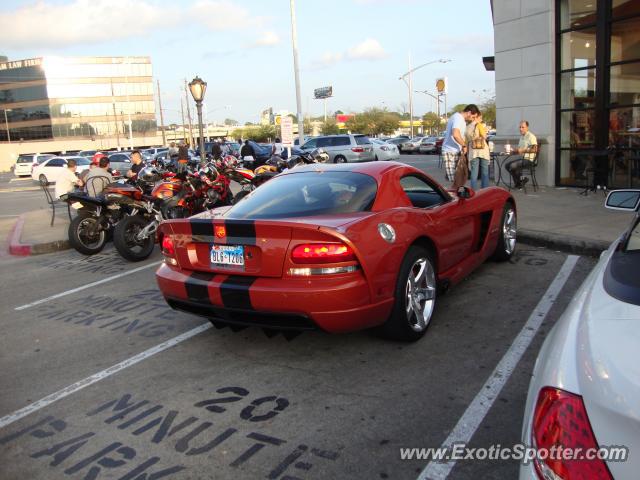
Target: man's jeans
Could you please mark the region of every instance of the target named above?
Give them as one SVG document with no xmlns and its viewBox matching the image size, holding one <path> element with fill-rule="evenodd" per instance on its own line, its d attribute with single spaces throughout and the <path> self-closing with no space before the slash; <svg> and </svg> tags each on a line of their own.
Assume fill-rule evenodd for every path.
<svg viewBox="0 0 640 480">
<path fill-rule="evenodd" d="M 478 169 L 480 168 L 481 180 L 481 188 L 487 188 L 489 185 L 489 160 L 479 157 L 477 157 L 470 160 L 470 169 L 471 179 L 470 181 L 472 190 L 476 190 L 477 188 Z"/>
</svg>

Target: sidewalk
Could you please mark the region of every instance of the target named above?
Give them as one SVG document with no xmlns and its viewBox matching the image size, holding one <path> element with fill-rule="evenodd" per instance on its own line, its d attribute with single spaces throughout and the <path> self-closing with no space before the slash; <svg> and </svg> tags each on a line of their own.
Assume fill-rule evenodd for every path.
<svg viewBox="0 0 640 480">
<path fill-rule="evenodd" d="M 609 210 L 604 207 L 605 196 L 602 192 L 591 193 L 587 196 L 579 195 L 580 189 L 553 187 L 542 187 L 536 192 L 528 185 L 526 194 L 522 191 L 513 191 L 518 213 L 518 240 L 524 243 L 532 244 L 582 255 L 596 256 L 618 237 L 628 225 L 634 216 L 630 213 Z M 47 253 L 70 248 L 68 240 L 68 233 L 69 220 L 66 208 L 56 208 L 56 217 L 54 226 L 50 227 L 51 209 L 42 209 L 20 215 L 10 238 L 10 253 L 14 255 L 29 255 Z M 444 171 L 437 167 L 437 161 L 428 161 L 428 165 L 424 170 L 443 185 L 449 185 L 444 179 Z M 411 157 L 403 158 L 406 162 L 411 163 Z"/>
</svg>

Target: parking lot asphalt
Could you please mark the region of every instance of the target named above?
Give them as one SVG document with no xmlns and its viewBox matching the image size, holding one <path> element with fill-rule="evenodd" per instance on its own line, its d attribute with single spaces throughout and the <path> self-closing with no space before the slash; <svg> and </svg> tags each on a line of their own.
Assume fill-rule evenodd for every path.
<svg viewBox="0 0 640 480">
<path fill-rule="evenodd" d="M 160 260 L 158 253 L 142 264 L 130 264 L 118 257 L 111 246 L 91 258 L 69 251 L 20 259 L 3 259 L 0 352 L 0 478 L 59 479 L 232 479 L 417 478 L 428 465 L 426 460 L 400 460 L 400 448 L 439 447 L 450 436 L 497 366 L 538 311 L 539 303 L 567 261 L 566 254 L 520 244 L 514 258 L 508 263 L 487 263 L 438 300 L 435 316 L 424 339 L 412 344 L 388 342 L 367 331 L 339 336 L 310 331 L 291 338 L 253 328 L 236 331 L 212 328 L 206 320 L 170 310 L 161 298 L 152 273 Z M 528 379 L 540 344 L 594 264 L 594 259 L 580 257 L 547 313 L 532 342 L 496 397 L 470 438 L 469 446 L 512 445 L 519 440 Z M 514 478 L 518 468 L 517 461 L 462 461 L 451 466 L 450 478 Z"/>
</svg>

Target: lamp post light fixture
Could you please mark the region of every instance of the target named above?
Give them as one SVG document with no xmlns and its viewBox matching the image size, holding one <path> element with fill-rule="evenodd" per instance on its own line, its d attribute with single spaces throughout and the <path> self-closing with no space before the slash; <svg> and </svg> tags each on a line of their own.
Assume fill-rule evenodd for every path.
<svg viewBox="0 0 640 480">
<path fill-rule="evenodd" d="M 413 107 L 412 96 L 413 92 L 412 77 L 412 73 L 421 68 L 431 64 L 438 63 L 447 63 L 451 61 L 450 59 L 440 59 L 432 61 L 425 63 L 411 69 L 411 60 L 409 57 L 409 71 L 408 71 L 399 77 L 399 80 L 403 80 L 407 85 L 409 92 L 410 125 L 411 135 L 413 139 Z"/>
<path fill-rule="evenodd" d="M 202 165 L 205 161 L 204 142 L 202 108 L 202 104 L 205 94 L 207 85 L 208 84 L 197 76 L 188 84 L 191 93 L 196 105 L 198 117 L 199 135 L 199 145 L 200 161 Z"/>
<path fill-rule="evenodd" d="M 11 112 L 13 110 L 11 109 L 4 109 L 5 124 L 6 128 L 7 136 L 8 143 L 11 143 L 10 132 L 8 124 L 7 112 Z"/>
</svg>

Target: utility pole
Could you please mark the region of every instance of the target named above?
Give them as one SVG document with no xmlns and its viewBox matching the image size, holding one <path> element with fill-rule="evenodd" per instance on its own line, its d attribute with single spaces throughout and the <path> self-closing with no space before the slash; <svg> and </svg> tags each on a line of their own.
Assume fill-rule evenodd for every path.
<svg viewBox="0 0 640 480">
<path fill-rule="evenodd" d="M 290 0 L 291 23 L 292 33 L 292 43 L 294 62 L 294 68 L 296 91 L 296 103 L 298 123 L 298 132 L 299 144 L 302 145 L 304 136 L 304 120 L 302 116 L 301 95 L 298 55 L 297 40 L 296 18 L 295 15 L 295 0 Z"/>
<path fill-rule="evenodd" d="M 161 127 L 163 142 L 163 146 L 166 146 L 165 128 L 164 127 L 163 113 L 161 100 L 161 96 L 159 80 L 158 78 L 157 82 L 158 96 L 160 115 Z"/>
<path fill-rule="evenodd" d="M 183 140 L 185 140 L 187 139 L 183 137 L 186 137 L 185 130 L 185 125 L 184 108 L 183 103 L 181 98 L 181 110 L 182 122 L 182 126 Z"/>
<path fill-rule="evenodd" d="M 409 99 L 410 122 L 410 135 L 412 139 L 414 137 L 413 120 L 413 112 L 412 89 L 412 76 L 411 59 L 411 55 L 409 52 L 409 72 L 408 77 Z"/>
<path fill-rule="evenodd" d="M 111 87 L 112 103 L 114 119 L 115 129 L 117 141 L 117 146 L 119 151 L 120 149 L 119 131 L 118 128 L 118 121 L 117 117 L 115 100 L 113 84 L 113 80 L 111 80 Z"/>
<path fill-rule="evenodd" d="M 126 56 L 125 75 L 126 101 L 127 101 L 128 126 L 129 134 L 129 146 L 130 150 L 133 150 L 133 141 L 132 128 L 131 109 L 129 93 L 128 70 L 130 66 L 130 58 Z"/>
<path fill-rule="evenodd" d="M 190 109 L 189 102 L 189 91 L 187 81 L 188 80 L 184 79 L 185 94 L 185 98 L 187 110 L 187 115 L 189 127 L 190 145 L 192 149 L 194 145 L 194 142 L 192 124 Z"/>
</svg>

